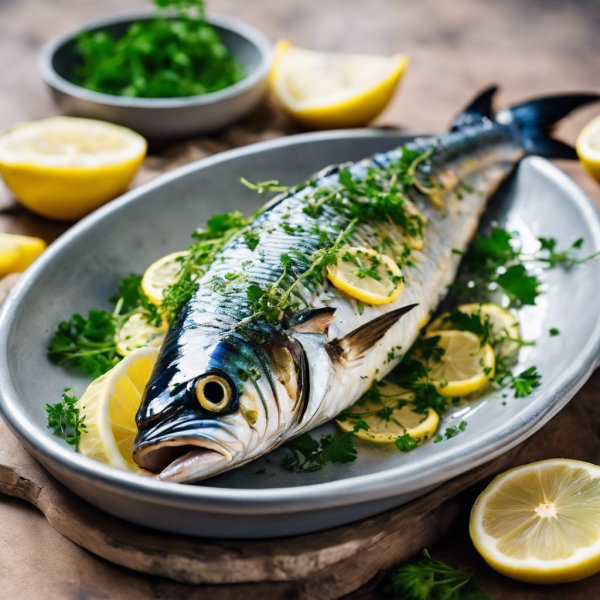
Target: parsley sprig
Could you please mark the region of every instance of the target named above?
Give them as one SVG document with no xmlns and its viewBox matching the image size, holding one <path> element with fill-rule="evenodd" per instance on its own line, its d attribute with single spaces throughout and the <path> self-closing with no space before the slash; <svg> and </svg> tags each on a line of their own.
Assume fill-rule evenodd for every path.
<svg viewBox="0 0 600 600">
<path fill-rule="evenodd" d="M 85 416 L 80 416 L 80 410 L 76 405 L 78 400 L 75 395 L 69 393 L 72 388 L 66 388 L 63 392 L 61 402 L 54 404 L 46 404 L 47 420 L 49 428 L 55 433 L 61 437 L 69 444 L 77 448 L 78 443 L 82 433 L 86 431 Z"/>
<path fill-rule="evenodd" d="M 522 248 L 522 242 L 518 235 L 498 227 L 493 227 L 488 235 L 481 235 L 476 238 L 464 260 L 463 272 L 456 284 L 449 286 L 453 291 L 470 296 L 486 296 L 492 291 L 498 288 L 508 296 L 511 306 L 533 305 L 540 292 L 541 279 L 531 268 L 538 265 L 550 268 L 560 265 L 567 268 L 584 263 L 596 257 L 599 253 L 581 257 L 577 256 L 577 251 L 581 249 L 584 239 L 580 238 L 563 250 L 557 250 L 558 242 L 553 238 L 538 237 L 539 248 L 532 253 L 525 253 Z"/>
<path fill-rule="evenodd" d="M 69 320 L 60 323 L 54 335 L 49 351 L 49 356 L 52 361 L 58 364 L 72 363 L 85 374 L 96 378 L 108 371 L 121 360 L 116 349 L 118 332 L 125 322 L 136 312 L 141 312 L 149 323 L 159 324 L 161 317 L 156 308 L 141 290 L 141 276 L 132 274 L 122 279 L 119 285 L 119 293 L 111 300 L 116 303 L 113 311 L 95 310 L 89 312 L 87 318 L 75 313 Z"/>
<path fill-rule="evenodd" d="M 384 590 L 387 595 L 397 600 L 494 600 L 493 596 L 480 592 L 473 572 L 464 572 L 456 570 L 437 560 L 432 558 L 427 550 L 423 550 L 424 558 L 416 562 L 404 564 L 392 575 L 391 582 Z"/>
<path fill-rule="evenodd" d="M 281 465 L 290 472 L 314 472 L 320 470 L 329 463 L 339 463 L 346 464 L 356 460 L 357 452 L 353 442 L 354 434 L 360 430 L 368 430 L 369 426 L 364 420 L 358 419 L 352 431 L 347 432 L 336 438 L 330 435 L 323 435 L 319 441 L 313 438 L 308 434 L 304 434 L 288 443 L 285 448 L 287 452 Z"/>
</svg>

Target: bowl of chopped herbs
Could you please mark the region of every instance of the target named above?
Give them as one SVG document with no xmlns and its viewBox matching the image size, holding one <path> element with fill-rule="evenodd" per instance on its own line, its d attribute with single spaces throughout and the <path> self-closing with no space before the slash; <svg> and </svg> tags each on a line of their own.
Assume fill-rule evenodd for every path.
<svg viewBox="0 0 600 600">
<path fill-rule="evenodd" d="M 111 121 L 130 127 L 151 140 L 175 139 L 222 129 L 250 112 L 264 97 L 272 61 L 272 44 L 259 30 L 232 18 L 205 14 L 203 0 L 155 0 L 154 10 L 116 15 L 97 20 L 64 34 L 46 45 L 40 55 L 39 66 L 41 74 L 62 111 L 67 114 Z"/>
</svg>

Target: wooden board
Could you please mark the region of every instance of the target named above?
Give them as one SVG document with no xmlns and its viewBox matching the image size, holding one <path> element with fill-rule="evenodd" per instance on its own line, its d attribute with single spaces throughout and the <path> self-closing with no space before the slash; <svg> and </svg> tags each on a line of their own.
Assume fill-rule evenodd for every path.
<svg viewBox="0 0 600 600">
<path fill-rule="evenodd" d="M 140 572 L 167 577 L 180 582 L 209 585 L 216 598 L 233 598 L 244 589 L 253 589 L 271 597 L 284 597 L 293 590 L 294 597 L 315 600 L 327 600 L 341 597 L 362 586 L 378 573 L 404 561 L 424 547 L 430 547 L 446 534 L 459 516 L 461 503 L 458 495 L 495 474 L 516 465 L 552 457 L 566 457 L 600 463 L 600 441 L 597 435 L 599 408 L 574 401 L 536 434 L 518 447 L 485 465 L 445 484 L 433 492 L 404 506 L 363 521 L 327 531 L 293 538 L 263 541 L 230 541 L 206 540 L 162 533 L 131 525 L 95 509 L 69 492 L 42 468 L 8 430 L 4 423 L 0 424 L 0 492 L 26 500 L 40 510 L 55 529 L 79 545 L 109 561 Z M 232 587 L 213 588 L 217 584 L 236 584 Z"/>
</svg>

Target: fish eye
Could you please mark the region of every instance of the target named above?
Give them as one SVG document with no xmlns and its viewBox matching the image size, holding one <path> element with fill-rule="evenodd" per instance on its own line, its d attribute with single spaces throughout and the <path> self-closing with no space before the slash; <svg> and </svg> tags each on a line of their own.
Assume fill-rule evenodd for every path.
<svg viewBox="0 0 600 600">
<path fill-rule="evenodd" d="M 198 400 L 203 408 L 211 412 L 218 413 L 224 412 L 230 405 L 233 399 L 232 391 L 228 382 L 223 378 L 217 375 L 208 375 L 200 379 L 196 386 L 196 395 Z"/>
</svg>

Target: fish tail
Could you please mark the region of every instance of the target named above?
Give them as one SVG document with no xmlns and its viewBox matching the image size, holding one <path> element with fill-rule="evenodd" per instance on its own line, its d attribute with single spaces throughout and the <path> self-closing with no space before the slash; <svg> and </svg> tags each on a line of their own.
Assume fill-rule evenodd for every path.
<svg viewBox="0 0 600 600">
<path fill-rule="evenodd" d="M 493 96 L 497 90 L 497 86 L 492 86 L 480 93 L 454 121 L 452 129 L 457 130 L 486 118 L 495 120 L 500 123 L 514 125 L 521 143 L 527 153 L 550 158 L 577 159 L 577 154 L 573 147 L 552 137 L 552 133 L 555 126 L 560 120 L 576 109 L 590 103 L 600 101 L 600 95 L 595 93 L 562 94 L 542 97 L 502 110 L 495 115 L 493 109 Z"/>
</svg>

